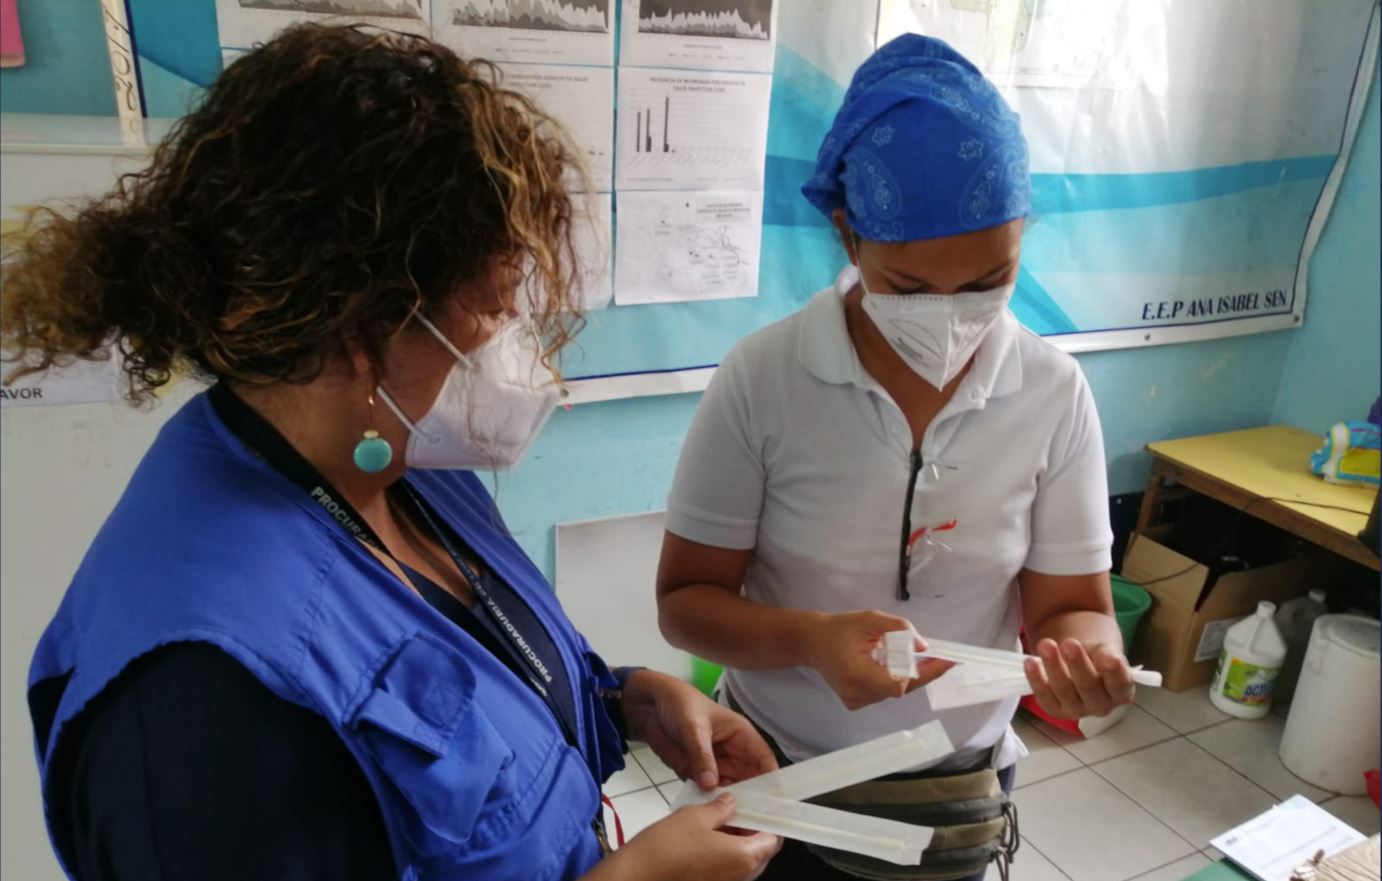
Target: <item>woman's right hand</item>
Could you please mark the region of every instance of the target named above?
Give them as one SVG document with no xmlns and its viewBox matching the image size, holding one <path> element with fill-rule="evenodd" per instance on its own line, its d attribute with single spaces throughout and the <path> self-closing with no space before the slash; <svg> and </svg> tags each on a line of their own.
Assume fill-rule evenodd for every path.
<svg viewBox="0 0 1382 881">
<path fill-rule="evenodd" d="M 911 623 L 905 619 L 878 611 L 825 614 L 819 620 L 807 651 L 811 666 L 819 672 L 849 710 L 857 710 L 890 698 L 898 698 L 933 681 L 953 666 L 947 662 L 927 660 L 920 663 L 916 679 L 896 681 L 886 667 L 872 656 L 886 633 L 911 629 Z"/>
<path fill-rule="evenodd" d="M 726 793 L 706 804 L 685 807 L 642 831 L 605 861 L 617 865 L 616 877 L 649 881 L 752 881 L 760 876 L 783 845 L 779 837 L 765 833 L 740 833 L 724 830 L 736 810 L 733 797 Z"/>
</svg>

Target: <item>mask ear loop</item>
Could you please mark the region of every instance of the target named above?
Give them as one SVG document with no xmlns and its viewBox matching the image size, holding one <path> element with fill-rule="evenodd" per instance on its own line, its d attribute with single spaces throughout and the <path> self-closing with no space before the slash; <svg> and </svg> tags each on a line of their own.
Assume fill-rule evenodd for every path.
<svg viewBox="0 0 1382 881">
<path fill-rule="evenodd" d="M 382 385 L 378 384 L 376 388 L 378 396 L 411 433 L 434 444 L 439 442 L 439 438 L 424 431 L 404 413 L 402 409 Z M 425 327 L 465 369 L 473 369 L 474 365 L 472 360 L 455 346 L 435 325 L 420 312 L 414 312 L 413 317 Z"/>
<path fill-rule="evenodd" d="M 451 342 L 432 322 L 419 312 L 414 316 L 456 359 L 461 364 L 468 369 L 472 369 L 474 365 L 471 359 Z"/>
<path fill-rule="evenodd" d="M 387 391 L 381 385 L 376 387 L 378 398 L 383 401 L 398 419 L 411 433 L 430 439 L 432 438 L 421 430 L 413 421 L 409 419 Z"/>
</svg>

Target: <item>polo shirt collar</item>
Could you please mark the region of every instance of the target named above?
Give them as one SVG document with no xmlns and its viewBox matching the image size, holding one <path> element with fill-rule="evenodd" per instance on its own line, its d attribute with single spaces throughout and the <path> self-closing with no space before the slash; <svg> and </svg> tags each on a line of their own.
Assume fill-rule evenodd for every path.
<svg viewBox="0 0 1382 881">
<path fill-rule="evenodd" d="M 841 272 L 833 286 L 820 292 L 811 299 L 803 313 L 803 325 L 799 345 L 799 360 L 809 372 L 825 383 L 871 386 L 875 383 L 863 368 L 849 336 L 842 299 L 858 284 L 858 268 L 850 264 Z M 1018 392 L 1022 384 L 1022 364 L 1018 339 L 1021 329 L 1011 311 L 1006 308 L 977 350 L 972 368 L 961 386 L 978 400 L 1000 397 Z"/>
</svg>

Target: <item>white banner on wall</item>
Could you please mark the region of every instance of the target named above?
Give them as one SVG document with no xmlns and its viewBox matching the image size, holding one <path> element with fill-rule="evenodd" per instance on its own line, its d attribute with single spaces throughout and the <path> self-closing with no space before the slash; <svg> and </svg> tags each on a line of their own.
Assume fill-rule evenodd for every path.
<svg viewBox="0 0 1382 881">
<path fill-rule="evenodd" d="M 1020 113 L 1031 148 L 1034 195 L 1014 309 L 1028 326 L 1072 350 L 1164 343 L 1295 327 L 1304 320 L 1308 262 L 1339 184 L 1373 74 L 1377 42 L 1377 0 L 972 0 L 881 0 L 879 42 L 909 30 L 945 39 L 986 71 Z"/>
</svg>

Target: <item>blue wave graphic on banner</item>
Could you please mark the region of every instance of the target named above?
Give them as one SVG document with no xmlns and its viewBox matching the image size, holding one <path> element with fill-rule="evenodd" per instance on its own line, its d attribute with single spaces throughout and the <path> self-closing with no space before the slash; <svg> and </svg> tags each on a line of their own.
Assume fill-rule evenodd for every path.
<svg viewBox="0 0 1382 881">
<path fill-rule="evenodd" d="M 1175 172 L 1123 174 L 1033 174 L 1033 213 L 1040 214 L 1141 208 L 1195 201 L 1327 176 L 1337 157 L 1333 154 L 1238 164 Z"/>
</svg>

